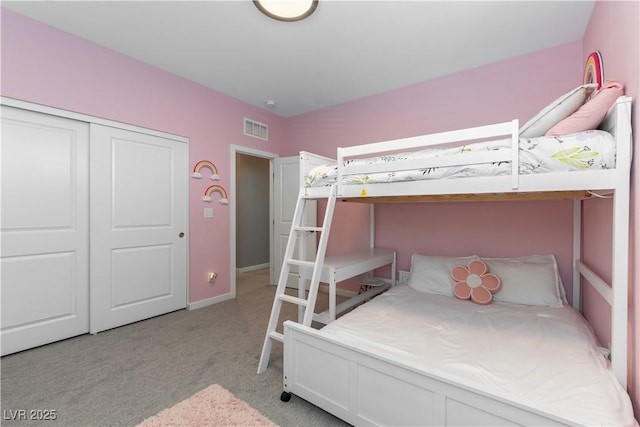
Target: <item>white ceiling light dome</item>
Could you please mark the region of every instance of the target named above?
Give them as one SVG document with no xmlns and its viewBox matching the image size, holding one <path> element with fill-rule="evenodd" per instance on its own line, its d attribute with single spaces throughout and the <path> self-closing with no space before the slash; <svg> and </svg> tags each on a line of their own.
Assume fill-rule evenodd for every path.
<svg viewBox="0 0 640 427">
<path fill-rule="evenodd" d="M 254 3 L 261 12 L 273 19 L 290 22 L 302 20 L 311 15 L 315 10 L 317 8 L 318 0 L 254 0 Z"/>
</svg>

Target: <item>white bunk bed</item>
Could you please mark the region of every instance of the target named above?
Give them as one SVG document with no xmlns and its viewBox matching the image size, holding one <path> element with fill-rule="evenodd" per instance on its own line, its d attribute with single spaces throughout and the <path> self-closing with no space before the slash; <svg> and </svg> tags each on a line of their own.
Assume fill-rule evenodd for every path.
<svg viewBox="0 0 640 427">
<path fill-rule="evenodd" d="M 610 109 L 599 128 L 611 134 L 615 143 L 615 164 L 607 168 L 523 174 L 518 135 L 518 121 L 494 125 L 338 149 L 337 161 L 305 152 L 301 153 L 301 173 L 308 183 L 301 191 L 301 198 L 323 198 L 366 202 L 407 201 L 574 199 L 574 248 L 573 309 L 580 311 L 581 282 L 591 284 L 612 307 L 612 334 L 610 364 L 603 355 L 601 359 L 620 393 L 613 399 L 623 403 L 614 410 L 621 419 L 629 420 L 630 401 L 626 393 L 627 371 L 627 324 L 629 189 L 632 152 L 631 139 L 631 98 L 622 96 Z M 388 296 L 383 294 L 319 330 L 291 321 L 284 323 L 284 401 L 294 394 L 355 425 L 585 425 L 584 419 L 572 418 L 577 408 L 559 414 L 529 402 L 521 396 L 502 394 L 472 382 L 467 382 L 414 362 L 418 357 L 385 352 L 386 345 L 358 338 L 358 333 L 333 333 L 353 318 L 357 318 Z M 600 278 L 581 261 L 581 201 L 595 194 L 613 196 L 613 231 L 612 280 L 610 285 Z M 431 180 L 413 180 L 402 182 L 372 183 L 372 175 L 391 176 L 401 170 L 488 163 L 509 162 L 509 173 L 503 175 Z M 502 150 L 410 160 L 403 157 L 398 162 L 350 161 L 405 150 L 415 150 L 442 144 L 481 141 L 508 135 L 510 147 Z M 331 167 L 330 162 L 336 163 L 337 172 L 334 181 L 309 186 L 309 176 Z M 390 291 L 390 298 L 403 291 L 399 285 Z M 630 424 L 636 425 L 631 408 Z"/>
</svg>

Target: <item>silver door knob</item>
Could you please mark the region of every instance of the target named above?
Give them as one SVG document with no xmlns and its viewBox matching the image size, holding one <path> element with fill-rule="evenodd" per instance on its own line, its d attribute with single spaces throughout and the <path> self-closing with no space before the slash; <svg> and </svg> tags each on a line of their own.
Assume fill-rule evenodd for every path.
<svg viewBox="0 0 640 427">
<path fill-rule="evenodd" d="M 179 235 L 180 238 L 183 238 L 185 234 L 183 233 L 185 232 L 180 232 Z"/>
</svg>

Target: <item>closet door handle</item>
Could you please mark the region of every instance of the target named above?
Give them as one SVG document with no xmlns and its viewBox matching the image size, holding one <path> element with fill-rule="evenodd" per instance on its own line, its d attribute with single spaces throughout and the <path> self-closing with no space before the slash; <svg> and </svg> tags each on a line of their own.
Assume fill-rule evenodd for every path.
<svg viewBox="0 0 640 427">
<path fill-rule="evenodd" d="M 184 232 L 180 232 L 179 235 L 180 238 L 183 238 L 185 234 Z"/>
</svg>

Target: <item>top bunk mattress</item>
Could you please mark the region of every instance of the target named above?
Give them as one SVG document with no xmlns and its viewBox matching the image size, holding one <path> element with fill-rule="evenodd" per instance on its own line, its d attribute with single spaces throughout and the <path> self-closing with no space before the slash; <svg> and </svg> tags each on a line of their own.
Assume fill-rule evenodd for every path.
<svg viewBox="0 0 640 427">
<path fill-rule="evenodd" d="M 615 168 L 615 139 L 610 133 L 600 130 L 592 130 L 569 135 L 550 137 L 519 138 L 520 159 L 519 170 L 520 175 L 541 173 L 609 169 Z M 439 157 L 460 155 L 460 161 L 464 160 L 464 154 L 491 151 L 509 150 L 511 146 L 511 139 L 477 142 L 463 146 L 430 148 L 411 152 L 406 152 L 362 159 L 349 159 L 344 162 L 353 165 L 374 165 L 386 163 L 390 172 L 352 175 L 344 175 L 342 184 L 368 184 L 483 176 L 511 175 L 511 165 L 510 161 L 443 167 L 428 167 L 411 170 L 394 170 L 393 164 L 401 161 L 410 160 L 429 159 Z M 329 186 L 337 183 L 338 168 L 336 163 L 326 163 L 312 169 L 305 177 L 304 184 L 306 188 Z"/>
<path fill-rule="evenodd" d="M 435 377 L 483 391 L 542 411 L 578 424 L 618 426 L 636 425 L 630 399 L 612 373 L 589 325 L 579 313 L 569 306 L 557 308 L 499 303 L 480 305 L 447 296 L 419 292 L 405 285 L 399 285 L 324 327 L 318 333 L 406 365 Z"/>
</svg>

